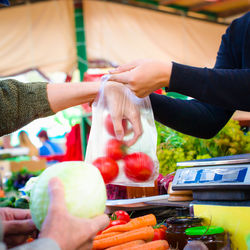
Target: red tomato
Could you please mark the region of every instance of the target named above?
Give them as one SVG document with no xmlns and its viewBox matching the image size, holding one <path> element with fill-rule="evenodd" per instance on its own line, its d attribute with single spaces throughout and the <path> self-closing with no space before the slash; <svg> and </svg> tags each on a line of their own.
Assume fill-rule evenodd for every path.
<svg viewBox="0 0 250 250">
<path fill-rule="evenodd" d="M 115 133 L 112 119 L 110 114 L 106 117 L 105 122 L 105 127 L 107 131 L 110 135 L 115 137 L 116 136 Z M 122 120 L 122 126 L 123 124 L 124 133 L 127 129 L 127 124 L 126 120 Z"/>
<path fill-rule="evenodd" d="M 114 212 L 111 217 L 114 218 L 116 218 L 118 220 L 122 220 L 128 222 L 130 221 L 130 217 L 128 213 L 127 212 L 122 210 L 117 210 L 119 211 Z"/>
<path fill-rule="evenodd" d="M 111 182 L 118 176 L 119 170 L 118 164 L 112 159 L 108 157 L 98 157 L 93 163 L 94 167 L 95 165 L 99 170 L 104 180 L 105 184 L 107 184 Z"/>
<path fill-rule="evenodd" d="M 108 141 L 106 147 L 106 155 L 111 158 L 115 160 L 119 160 L 122 159 L 125 154 L 124 151 L 125 146 L 122 141 L 120 141 L 116 139 L 112 139 Z"/>
<path fill-rule="evenodd" d="M 125 164 L 124 171 L 127 177 L 133 181 L 138 182 L 143 182 L 148 180 L 151 176 L 153 172 L 154 168 L 154 163 L 150 157 L 146 154 L 142 152 L 137 152 L 139 153 L 135 153 L 128 155 L 125 156 L 124 159 Z"/>
<path fill-rule="evenodd" d="M 128 223 L 127 222 L 123 220 L 114 220 L 110 222 L 110 227 L 120 225 Z"/>
<path fill-rule="evenodd" d="M 155 228 L 154 230 L 154 234 L 153 241 L 156 240 L 165 240 L 166 234 L 166 230 L 165 230 L 162 228 Z"/>
</svg>

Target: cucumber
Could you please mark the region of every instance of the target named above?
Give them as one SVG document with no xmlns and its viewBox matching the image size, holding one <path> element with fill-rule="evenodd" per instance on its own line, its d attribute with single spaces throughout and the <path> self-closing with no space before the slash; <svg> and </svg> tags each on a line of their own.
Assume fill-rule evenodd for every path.
<svg viewBox="0 0 250 250">
<path fill-rule="evenodd" d="M 19 200 L 18 198 L 15 202 L 15 208 L 28 209 L 29 207 L 29 201 L 28 200 L 24 198 L 20 198 Z"/>
</svg>

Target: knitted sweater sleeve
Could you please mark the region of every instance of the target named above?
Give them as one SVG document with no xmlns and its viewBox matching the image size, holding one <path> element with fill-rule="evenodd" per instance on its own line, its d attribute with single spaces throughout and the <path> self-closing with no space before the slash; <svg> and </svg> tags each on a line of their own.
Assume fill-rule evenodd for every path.
<svg viewBox="0 0 250 250">
<path fill-rule="evenodd" d="M 40 82 L 32 83 L 24 83 L 11 79 L 6 80 L 1 80 L 0 83 L 0 136 L 13 132 L 18 129 L 22 127 L 35 119 L 52 115 L 55 113 L 51 110 L 48 100 L 47 93 L 47 83 Z"/>
</svg>

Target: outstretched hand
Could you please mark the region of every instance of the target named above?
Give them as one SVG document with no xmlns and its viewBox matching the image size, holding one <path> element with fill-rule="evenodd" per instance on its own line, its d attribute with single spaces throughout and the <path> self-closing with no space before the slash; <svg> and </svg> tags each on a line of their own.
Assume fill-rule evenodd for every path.
<svg viewBox="0 0 250 250">
<path fill-rule="evenodd" d="M 119 67 L 110 71 L 111 75 L 109 79 L 120 83 L 127 84 L 127 85 L 135 95 L 141 98 L 147 96 L 156 90 L 164 87 L 168 87 L 171 73 L 172 69 L 172 63 L 168 62 L 164 62 L 156 60 L 138 60 L 133 62 L 119 66 Z"/>
<path fill-rule="evenodd" d="M 122 140 L 127 131 L 125 131 L 122 123 L 123 119 L 127 120 L 131 123 L 132 127 L 133 135 L 132 140 L 124 141 L 128 147 L 129 146 L 133 145 L 142 134 L 142 128 L 140 116 L 140 112 L 139 108 L 131 98 L 133 97 L 129 93 L 130 91 L 123 84 L 115 82 L 108 81 L 104 88 L 104 94 L 107 101 L 107 105 L 111 116 L 114 127 L 115 134 L 119 140 Z"/>
<path fill-rule="evenodd" d="M 41 232 L 38 238 L 50 238 L 56 241 L 62 250 L 88 249 L 92 249 L 93 238 L 94 238 L 98 231 L 103 230 L 109 224 L 109 220 L 108 216 L 103 214 L 92 219 L 85 219 L 76 217 L 71 215 L 67 210 L 64 195 L 64 188 L 62 182 L 58 178 L 54 178 L 50 180 L 48 188 L 49 191 L 50 203 L 48 210 L 48 213 L 42 226 Z"/>
</svg>

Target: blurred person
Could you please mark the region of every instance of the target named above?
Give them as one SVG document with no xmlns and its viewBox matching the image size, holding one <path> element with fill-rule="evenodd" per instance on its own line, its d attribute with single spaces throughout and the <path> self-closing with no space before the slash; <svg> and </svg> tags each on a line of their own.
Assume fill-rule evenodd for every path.
<svg viewBox="0 0 250 250">
<path fill-rule="evenodd" d="M 19 132 L 18 137 L 20 143 L 19 144 L 20 147 L 25 147 L 29 149 L 29 155 L 30 157 L 34 156 L 38 156 L 38 150 L 35 146 L 30 140 L 28 136 L 27 132 L 26 132 L 22 130 L 22 131 Z"/>
<path fill-rule="evenodd" d="M 112 75 L 110 80 L 122 83 L 129 87 L 138 97 L 144 97 L 150 95 L 150 97 L 155 119 L 165 125 L 180 132 L 190 135 L 206 139 L 211 138 L 217 134 L 226 124 L 236 110 L 250 111 L 250 11 L 247 14 L 233 21 L 226 31 L 222 38 L 221 44 L 217 56 L 214 68 L 201 68 L 184 65 L 173 62 L 153 60 L 140 60 L 120 66 L 110 72 Z M 163 95 L 159 95 L 152 92 L 164 86 L 168 92 L 176 92 L 196 99 L 186 100 L 174 99 Z M 137 117 L 135 123 L 140 119 Z"/>
<path fill-rule="evenodd" d="M 37 135 L 40 140 L 42 143 L 43 144 L 42 147 L 39 148 L 39 155 L 42 156 L 46 156 L 57 155 L 64 154 L 63 150 L 62 149 L 58 144 L 54 143 L 50 140 L 49 139 L 47 132 L 45 130 L 41 130 Z"/>
</svg>

